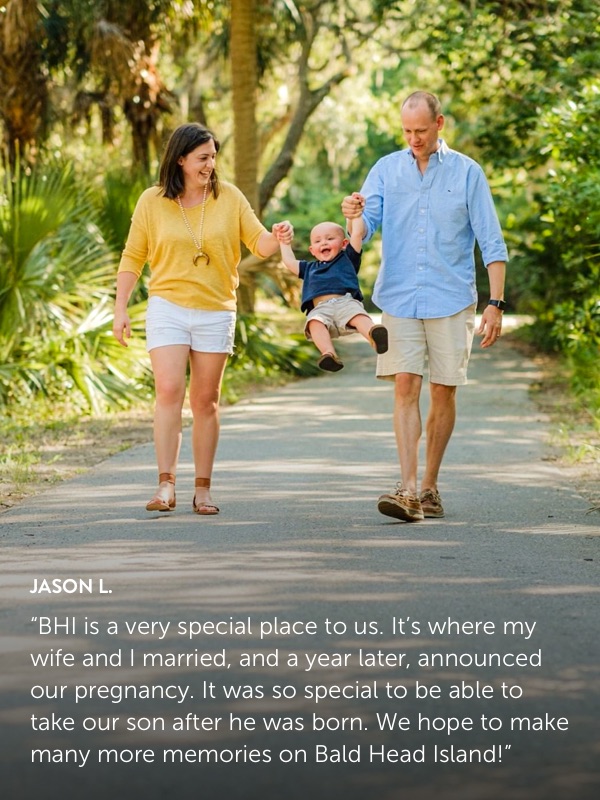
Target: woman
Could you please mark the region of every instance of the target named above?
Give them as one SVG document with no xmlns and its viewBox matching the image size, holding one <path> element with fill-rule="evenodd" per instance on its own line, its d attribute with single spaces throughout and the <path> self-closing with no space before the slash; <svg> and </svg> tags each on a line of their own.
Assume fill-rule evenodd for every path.
<svg viewBox="0 0 600 800">
<path fill-rule="evenodd" d="M 146 325 L 147 345 L 155 381 L 154 439 L 160 486 L 145 508 L 150 511 L 170 511 L 176 507 L 175 478 L 182 433 L 182 408 L 185 397 L 187 367 L 190 363 L 190 402 L 193 418 L 192 446 L 196 477 L 193 510 L 200 515 L 213 515 L 219 512 L 210 495 L 211 476 L 219 435 L 219 403 L 221 384 L 227 358 L 233 351 L 240 241 L 256 256 L 266 258 L 280 249 L 277 236 L 292 239 L 292 227 L 287 221 L 276 224 L 270 234 L 255 215 L 244 195 L 234 185 L 219 180 L 215 167 L 219 144 L 214 135 L 202 125 L 192 123 L 179 126 L 170 138 L 160 165 L 158 185 L 143 192 L 137 203 L 118 271 L 113 334 L 124 347 L 132 332 L 126 305 L 147 261 L 151 267 Z"/>
</svg>

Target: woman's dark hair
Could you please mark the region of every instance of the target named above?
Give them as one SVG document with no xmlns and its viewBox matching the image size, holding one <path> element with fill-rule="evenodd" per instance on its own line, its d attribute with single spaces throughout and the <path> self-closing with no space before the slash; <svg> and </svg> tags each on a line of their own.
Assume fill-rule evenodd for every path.
<svg viewBox="0 0 600 800">
<path fill-rule="evenodd" d="M 159 184 L 165 197 L 175 199 L 184 189 L 183 172 L 179 160 L 187 155 L 201 145 L 212 140 L 218 153 L 221 145 L 212 132 L 198 123 L 188 123 L 180 126 L 173 132 L 168 141 L 160 164 L 159 175 Z M 215 198 L 219 195 L 220 187 L 217 172 L 213 170 L 210 181 L 210 188 Z"/>
</svg>

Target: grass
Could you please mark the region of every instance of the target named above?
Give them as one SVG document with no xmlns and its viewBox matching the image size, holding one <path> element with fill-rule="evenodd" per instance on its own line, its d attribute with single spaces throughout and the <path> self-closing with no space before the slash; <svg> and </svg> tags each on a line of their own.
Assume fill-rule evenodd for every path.
<svg viewBox="0 0 600 800">
<path fill-rule="evenodd" d="M 554 458 L 559 464 L 567 479 L 572 481 L 580 493 L 590 504 L 589 513 L 600 512 L 600 416 L 589 410 L 597 407 L 597 390 L 575 394 L 572 388 L 572 378 L 567 361 L 559 356 L 537 352 L 515 332 L 510 335 L 511 344 L 520 350 L 538 366 L 541 376 L 540 380 L 532 385 L 530 391 L 532 400 L 550 420 L 550 442 L 555 454 Z"/>
<path fill-rule="evenodd" d="M 65 411 L 58 417 L 55 409 L 39 404 L 35 414 L 21 415 L 0 418 L 0 436 L 5 445 L 0 457 L 0 511 L 6 510 L 28 496 L 36 494 L 55 483 L 69 478 L 88 469 L 111 455 L 134 445 L 150 441 L 152 437 L 152 414 L 149 406 L 142 406 L 134 410 L 98 418 L 75 416 Z"/>
</svg>

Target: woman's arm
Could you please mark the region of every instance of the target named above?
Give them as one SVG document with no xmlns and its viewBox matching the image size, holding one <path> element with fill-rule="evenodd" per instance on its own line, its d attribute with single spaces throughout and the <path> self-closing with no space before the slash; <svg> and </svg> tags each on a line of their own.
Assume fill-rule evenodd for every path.
<svg viewBox="0 0 600 800">
<path fill-rule="evenodd" d="M 264 231 L 260 236 L 258 240 L 258 250 L 262 258 L 266 258 L 274 254 L 279 248 L 281 241 L 290 245 L 293 237 L 293 228 L 290 222 L 286 220 L 274 224 L 271 233 Z"/>
<path fill-rule="evenodd" d="M 126 347 L 128 346 L 125 339 L 131 337 L 131 328 L 130 319 L 127 312 L 127 305 L 137 281 L 137 275 L 132 272 L 124 271 L 117 274 L 117 285 L 115 303 L 113 326 L 113 334 L 120 344 Z"/>
</svg>

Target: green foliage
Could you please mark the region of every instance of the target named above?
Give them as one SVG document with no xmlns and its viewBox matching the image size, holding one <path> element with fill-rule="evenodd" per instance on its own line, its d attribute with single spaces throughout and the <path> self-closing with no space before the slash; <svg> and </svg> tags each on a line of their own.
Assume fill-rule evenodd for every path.
<svg viewBox="0 0 600 800">
<path fill-rule="evenodd" d="M 523 250 L 522 265 L 528 274 L 530 303 L 538 319 L 531 335 L 537 346 L 564 354 L 572 371 L 572 385 L 576 392 L 595 397 L 596 411 L 600 414 L 600 155 L 595 127 L 590 122 L 600 116 L 600 82 L 588 81 L 572 98 L 556 104 L 542 115 L 540 124 L 545 134 L 545 149 L 552 165 L 536 194 L 536 212 L 529 221 L 529 245 Z"/>
<path fill-rule="evenodd" d="M 542 3 L 513 0 L 502 2 L 491 0 L 458 3 L 448 0 L 434 7 L 422 0 L 415 0 L 420 12 L 414 16 L 414 27 L 421 32 L 423 49 L 435 57 L 439 74 L 439 89 L 448 100 L 444 105 L 460 124 L 459 146 L 473 147 L 496 167 L 509 165 L 513 168 L 538 166 L 546 161 L 543 151 L 543 131 L 538 127 L 539 114 L 580 88 L 583 81 L 600 69 L 600 17 L 596 0 L 548 0 Z"/>
<path fill-rule="evenodd" d="M 94 191 L 94 201 L 98 216 L 98 225 L 107 244 L 113 252 L 116 263 L 120 259 L 127 237 L 133 212 L 139 196 L 148 186 L 148 178 L 139 172 L 133 178 L 121 170 L 106 171 L 102 185 L 98 191 Z M 146 275 L 142 280 L 138 281 L 131 296 L 130 303 L 137 305 L 147 300 L 148 296 Z M 93 182 L 93 176 L 88 179 Z"/>
<path fill-rule="evenodd" d="M 120 169 L 106 172 L 104 178 L 103 185 L 100 191 L 94 193 L 94 199 L 99 212 L 99 223 L 108 246 L 114 251 L 116 255 L 120 256 L 126 241 L 132 216 L 137 200 L 142 192 L 150 185 L 146 176 L 139 174 L 132 176 Z"/>
<path fill-rule="evenodd" d="M 567 299 L 582 309 L 588 302 L 591 308 L 600 297 L 600 153 L 595 127 L 589 122 L 600 115 L 600 83 L 590 82 L 571 98 L 555 105 L 541 117 L 541 126 L 545 133 L 545 149 L 549 156 L 551 165 L 535 196 L 537 214 L 529 227 L 537 234 L 525 256 L 534 273 L 533 293 L 539 304 L 545 306 L 546 312 L 555 305 L 562 308 L 562 316 Z M 565 341 L 558 336 L 557 343 Z"/>
<path fill-rule="evenodd" d="M 100 233 L 89 192 L 80 186 L 70 166 L 55 165 L 26 174 L 18 170 L 13 180 L 5 179 L 5 191 L 0 197 L 0 406 L 8 407 L 28 402 L 32 396 L 44 395 L 54 402 L 65 402 L 68 397 L 74 408 L 90 408 L 96 412 L 106 403 L 125 402 L 134 376 L 143 379 L 145 369 L 138 367 L 139 355 L 134 344 L 120 363 L 114 358 L 117 345 L 111 334 L 112 323 L 111 294 L 116 267 L 114 257 Z"/>
<path fill-rule="evenodd" d="M 310 227 L 325 218 L 339 220 L 342 195 L 359 188 L 371 163 L 403 143 L 398 107 L 408 92 L 422 87 L 440 94 L 447 120 L 444 135 L 450 145 L 480 160 L 490 178 L 511 252 L 507 288 L 512 307 L 538 316 L 534 334 L 539 345 L 565 353 L 581 386 L 592 386 L 597 375 L 600 236 L 600 146 L 593 123 L 600 118 L 600 18 L 597 0 L 412 0 L 346 0 L 342 3 L 256 0 L 261 80 L 257 115 L 264 137 L 261 171 L 267 174 L 291 128 L 297 103 L 321 89 L 338 72 L 344 81 L 327 88 L 322 101 L 305 121 L 300 145 L 288 155 L 294 166 L 279 184 L 267 212 L 267 224 L 286 216 L 295 224 L 297 256 L 306 256 Z M 45 4 L 43 51 L 53 100 L 47 144 L 88 176 L 75 178 L 72 170 L 39 169 L 8 184 L 0 198 L 0 404 L 42 392 L 55 399 L 69 393 L 79 405 L 119 402 L 148 391 L 147 358 L 141 346 L 146 282 L 139 281 L 134 294 L 136 335 L 128 350 L 121 349 L 110 336 L 110 308 L 116 267 L 135 201 L 149 180 L 132 177 L 127 118 L 123 111 L 124 86 L 141 76 L 117 46 L 123 35 L 131 45 L 143 40 L 151 62 L 146 78 L 174 86 L 180 105 L 172 123 L 195 117 L 214 125 L 224 145 L 220 158 L 223 176 L 231 180 L 231 116 L 227 51 L 230 4 L 181 0 L 136 0 L 130 3 L 86 0 L 48 0 Z M 297 370 L 264 333 L 264 319 L 240 321 L 238 351 L 227 372 L 231 379 Z M 360 280 L 366 290 L 377 267 L 377 241 L 367 246 Z M 77 97 L 89 100 L 73 129 L 69 121 Z M 299 359 L 298 343 L 289 343 L 288 353 Z M 161 128 L 151 142 L 159 153 Z M 308 345 L 306 364 L 312 364 L 314 354 Z M 269 288 L 266 272 L 259 285 Z"/>
</svg>

